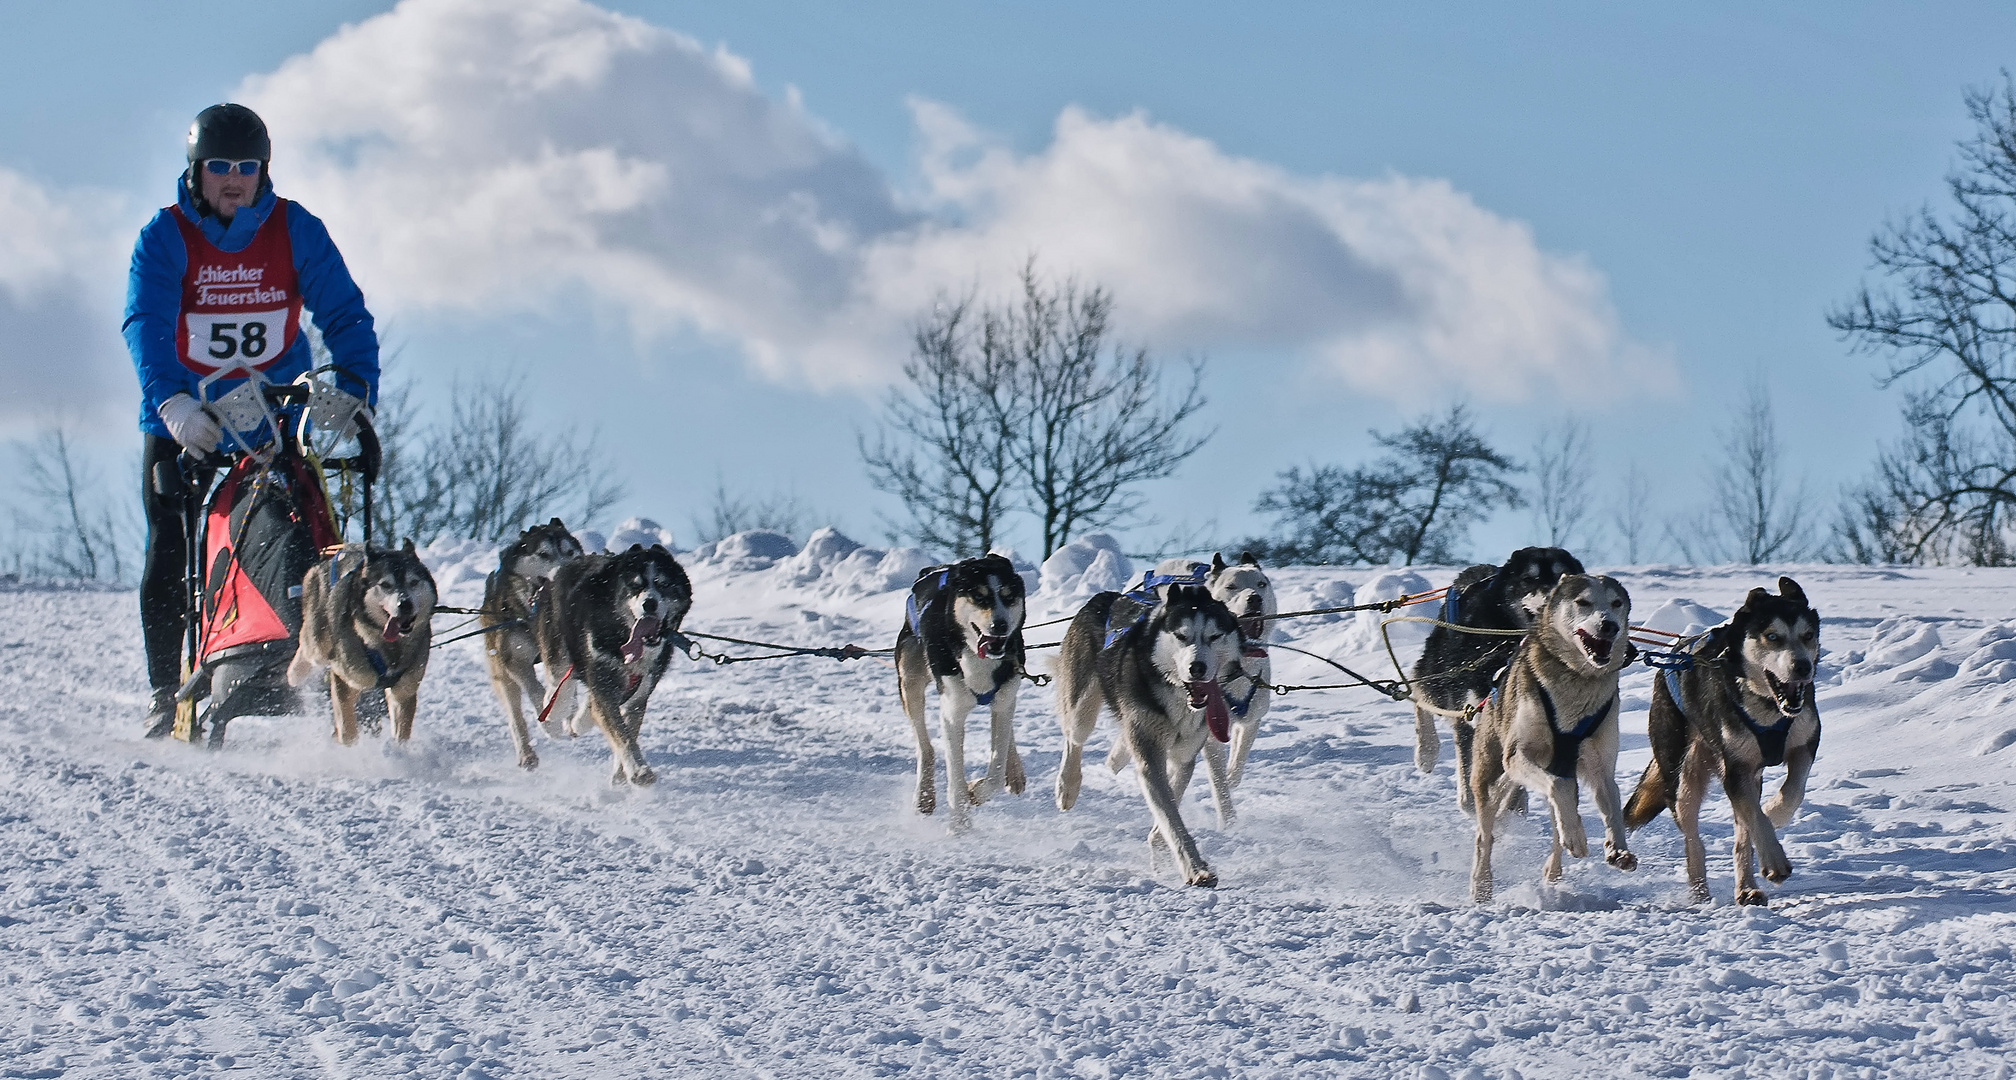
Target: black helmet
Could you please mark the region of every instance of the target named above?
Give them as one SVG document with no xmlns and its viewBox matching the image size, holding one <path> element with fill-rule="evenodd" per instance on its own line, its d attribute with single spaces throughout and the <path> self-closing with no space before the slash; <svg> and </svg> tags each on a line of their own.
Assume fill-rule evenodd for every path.
<svg viewBox="0 0 2016 1080">
<path fill-rule="evenodd" d="M 265 124 L 251 109 L 237 104 L 218 104 L 201 111 L 190 127 L 187 139 L 187 159 L 192 164 L 211 158 L 244 159 L 255 158 L 264 163 L 270 161 L 270 141 Z"/>
</svg>

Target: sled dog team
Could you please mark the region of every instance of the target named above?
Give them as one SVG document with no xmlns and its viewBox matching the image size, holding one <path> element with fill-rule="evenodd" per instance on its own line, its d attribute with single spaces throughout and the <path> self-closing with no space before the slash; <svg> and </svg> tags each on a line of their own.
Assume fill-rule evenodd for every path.
<svg viewBox="0 0 2016 1080">
<path fill-rule="evenodd" d="M 1617 783 L 1621 670 L 1640 656 L 1630 636 L 1630 598 L 1622 585 L 1557 548 L 1523 548 L 1499 566 L 1470 566 L 1452 582 L 1411 678 L 1419 769 L 1431 772 L 1440 757 L 1439 718 L 1455 735 L 1459 807 L 1476 821 L 1471 896 L 1481 904 L 1493 897 L 1492 847 L 1502 821 L 1537 795 L 1551 824 L 1552 844 L 1542 875 L 1558 881 L 1564 853 L 1583 859 L 1590 849 L 1577 803 L 1586 787 L 1602 821 L 1604 862 L 1625 872 L 1637 866 L 1627 835 L 1670 808 L 1682 834 L 1691 899 L 1709 900 L 1698 816 L 1712 775 L 1734 810 L 1736 902 L 1766 904 L 1755 869 L 1775 884 L 1791 873 L 1777 834 L 1800 806 L 1821 731 L 1813 690 L 1820 618 L 1792 578 L 1750 592 L 1729 622 L 1675 645 L 1655 676 L 1649 726 L 1653 757 L 1627 804 Z M 1057 808 L 1071 810 L 1081 791 L 1084 747 L 1104 711 L 1118 727 L 1106 764 L 1117 773 L 1131 762 L 1150 815 L 1150 866 L 1167 850 L 1188 885 L 1217 884 L 1181 814 L 1182 800 L 1201 754 L 1221 829 L 1234 821 L 1233 796 L 1273 693 L 1265 624 L 1280 611 L 1267 575 L 1249 553 L 1236 563 L 1164 562 L 1134 591 L 1096 594 L 1071 619 L 1052 670 L 1065 746 L 1054 789 Z M 693 599 L 688 576 L 664 546 L 588 555 L 558 518 L 524 531 L 488 579 L 481 614 L 491 684 L 504 708 L 520 767 L 536 768 L 526 712 L 552 737 L 580 735 L 591 721 L 611 746 L 615 784 L 656 782 L 637 741 L 648 700 L 666 667 Z M 936 754 L 927 723 L 926 688 L 937 690 L 951 829 L 964 831 L 976 806 L 1028 784 L 1012 725 L 1025 668 L 1025 582 L 1006 558 L 993 554 L 925 569 L 911 591 L 894 649 L 900 699 L 918 744 L 915 807 L 925 815 L 938 809 Z M 355 742 L 360 694 L 382 689 L 396 739 L 410 738 L 419 682 L 426 668 L 436 588 L 409 544 L 396 552 L 345 546 L 303 579 L 303 633 L 288 679 L 297 686 L 327 667 L 337 739 Z M 979 780 L 966 779 L 966 719 L 981 706 L 989 712 L 988 768 Z M 1763 798 L 1763 769 L 1783 764 L 1787 775 L 1777 794 Z"/>
</svg>

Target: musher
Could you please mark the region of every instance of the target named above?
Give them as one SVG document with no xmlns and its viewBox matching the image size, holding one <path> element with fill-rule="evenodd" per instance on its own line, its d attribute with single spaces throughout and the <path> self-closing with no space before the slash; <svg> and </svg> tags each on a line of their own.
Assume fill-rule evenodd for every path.
<svg viewBox="0 0 2016 1080">
<path fill-rule="evenodd" d="M 181 646 L 186 625 L 184 525 L 174 499 L 156 492 L 153 482 L 157 463 L 171 462 L 184 447 L 200 454 L 236 449 L 214 413 L 196 397 L 199 379 L 219 370 L 254 367 L 274 383 L 288 383 L 311 367 L 310 344 L 299 330 L 304 305 L 338 369 L 337 387 L 369 406 L 375 404 L 379 372 L 378 341 L 365 301 L 320 219 L 274 193 L 269 173 L 270 139 L 262 119 L 241 104 L 219 104 L 199 112 L 187 135 L 187 169 L 178 181 L 176 202 L 158 212 L 139 234 L 132 259 L 123 332 L 139 379 L 143 441 L 143 504 L 148 532 L 140 589 L 141 621 L 153 696 L 146 722 L 149 737 L 165 735 L 173 725 Z M 190 498 L 203 498 L 215 470 L 198 468 L 190 478 Z M 209 391 L 212 402 L 244 380 L 220 379 Z"/>
</svg>

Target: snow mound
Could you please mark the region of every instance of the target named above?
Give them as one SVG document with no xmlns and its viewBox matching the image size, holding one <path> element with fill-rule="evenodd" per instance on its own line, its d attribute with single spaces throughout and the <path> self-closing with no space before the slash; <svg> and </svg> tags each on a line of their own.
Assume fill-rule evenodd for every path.
<svg viewBox="0 0 2016 1080">
<path fill-rule="evenodd" d="M 907 588 L 914 583 L 919 573 L 934 562 L 929 554 L 918 548 L 902 547 L 886 550 L 866 547 L 829 526 L 819 529 L 809 537 L 803 549 L 776 562 L 775 572 L 781 582 L 826 592 L 869 594 Z"/>
<path fill-rule="evenodd" d="M 1937 629 L 1915 618 L 1893 617 L 1880 621 L 1871 632 L 1870 645 L 1858 654 L 1852 653 L 1841 674 L 1844 681 L 1865 678 L 1888 671 L 1892 681 L 1922 681 L 1948 677 L 1958 670 L 1958 665 L 1938 655 L 1943 643 Z"/>
<path fill-rule="evenodd" d="M 781 560 L 797 554 L 800 548 L 788 535 L 770 530 L 752 530 L 729 536 L 694 549 L 692 556 L 694 563 L 710 564 L 728 572 L 744 573 L 768 569 Z"/>
<path fill-rule="evenodd" d="M 1348 581 L 1341 577 L 1314 582 L 1295 602 L 1284 598 L 1281 605 L 1288 610 L 1304 610 L 1351 606 L 1357 603 L 1356 591 Z M 1324 624 L 1340 622 L 1352 617 L 1357 613 L 1330 613 L 1325 615 L 1300 617 L 1294 622 L 1309 624 Z"/>
<path fill-rule="evenodd" d="M 1727 617 L 1688 598 L 1676 597 L 1667 601 L 1641 619 L 1633 619 L 1639 626 L 1681 635 L 1693 635 L 1726 622 Z"/>
<path fill-rule="evenodd" d="M 1342 651 L 1348 653 L 1384 651 L 1385 643 L 1381 631 L 1382 622 L 1394 616 L 1433 615 L 1439 613 L 1433 606 L 1425 605 L 1418 608 L 1402 609 L 1390 614 L 1375 610 L 1354 613 L 1352 626 L 1344 638 Z M 1382 572 L 1357 589 L 1352 603 L 1374 603 L 1428 591 L 1433 587 L 1426 578 L 1411 570 L 1399 569 Z M 1418 623 L 1396 623 L 1391 628 L 1390 634 L 1395 653 L 1404 663 L 1418 654 L 1430 630 L 1429 625 Z"/>
<path fill-rule="evenodd" d="M 587 543 L 588 533 L 577 534 L 577 539 L 582 539 L 584 550 L 605 550 L 613 552 L 623 552 L 635 544 L 647 548 L 656 545 L 664 546 L 668 551 L 676 551 L 673 541 L 673 534 L 652 519 L 637 517 L 631 517 L 618 526 L 605 543 L 591 549 Z"/>
<path fill-rule="evenodd" d="M 435 579 L 437 589 L 444 591 L 472 582 L 482 582 L 498 564 L 502 545 L 475 540 L 440 538 L 419 551 L 421 560 Z"/>
<path fill-rule="evenodd" d="M 1057 549 L 1043 563 L 1040 572 L 1040 590 L 1057 602 L 1073 597 L 1088 597 L 1099 592 L 1124 590 L 1131 585 L 1134 574 L 1132 562 L 1121 552 L 1118 542 L 1110 534 L 1096 533 L 1082 536 Z"/>
</svg>

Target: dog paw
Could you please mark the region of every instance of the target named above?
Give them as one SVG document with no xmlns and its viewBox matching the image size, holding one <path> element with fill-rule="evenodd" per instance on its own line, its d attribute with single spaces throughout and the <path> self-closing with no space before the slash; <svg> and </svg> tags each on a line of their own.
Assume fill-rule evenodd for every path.
<svg viewBox="0 0 2016 1080">
<path fill-rule="evenodd" d="M 1563 879 L 1563 870 L 1560 855 L 1560 849 L 1556 848 L 1550 855 L 1543 867 L 1543 879 L 1549 883 L 1557 883 Z"/>
<path fill-rule="evenodd" d="M 935 789 L 922 789 L 917 793 L 916 806 L 919 813 L 927 816 L 933 814 L 936 808 L 936 798 Z"/>
<path fill-rule="evenodd" d="M 1689 883 L 1689 903 L 1696 905 L 1706 905 L 1712 903 L 1712 897 L 1708 887 L 1704 881 L 1695 881 Z"/>
<path fill-rule="evenodd" d="M 637 769 L 631 774 L 630 779 L 633 784 L 640 787 L 647 787 L 656 783 L 657 777 L 655 771 L 645 765 Z"/>
<path fill-rule="evenodd" d="M 999 789 L 984 779 L 983 780 L 970 782 L 967 786 L 968 804 L 976 807 L 982 805 L 990 799 Z"/>
<path fill-rule="evenodd" d="M 1789 861 L 1781 859 L 1775 860 L 1767 860 L 1762 871 L 1766 879 L 1774 884 L 1778 884 L 1788 880 L 1792 873 L 1792 868 Z"/>
<path fill-rule="evenodd" d="M 1493 882 L 1489 878 L 1480 882 L 1472 881 L 1472 903 L 1480 905 L 1490 903 L 1493 897 Z"/>
<path fill-rule="evenodd" d="M 1186 881 L 1187 885 L 1197 887 L 1215 889 L 1219 882 L 1218 876 L 1210 869 L 1200 867 L 1191 874 Z"/>
<path fill-rule="evenodd" d="M 1761 890 L 1754 887 L 1738 888 L 1735 896 L 1736 904 L 1746 906 L 1768 906 L 1769 902 L 1767 897 Z"/>
<path fill-rule="evenodd" d="M 1440 745 L 1439 740 L 1434 743 L 1417 743 L 1415 759 L 1418 771 L 1424 774 L 1432 774 L 1439 760 Z"/>
<path fill-rule="evenodd" d="M 529 771 L 535 770 L 539 766 L 540 760 L 536 753 L 528 749 L 519 756 L 517 763 L 520 768 Z"/>
<path fill-rule="evenodd" d="M 1606 863 L 1622 871 L 1628 872 L 1637 869 L 1638 861 L 1634 853 L 1622 848 L 1618 848 L 1606 842 L 1605 847 L 1605 859 Z"/>
</svg>

